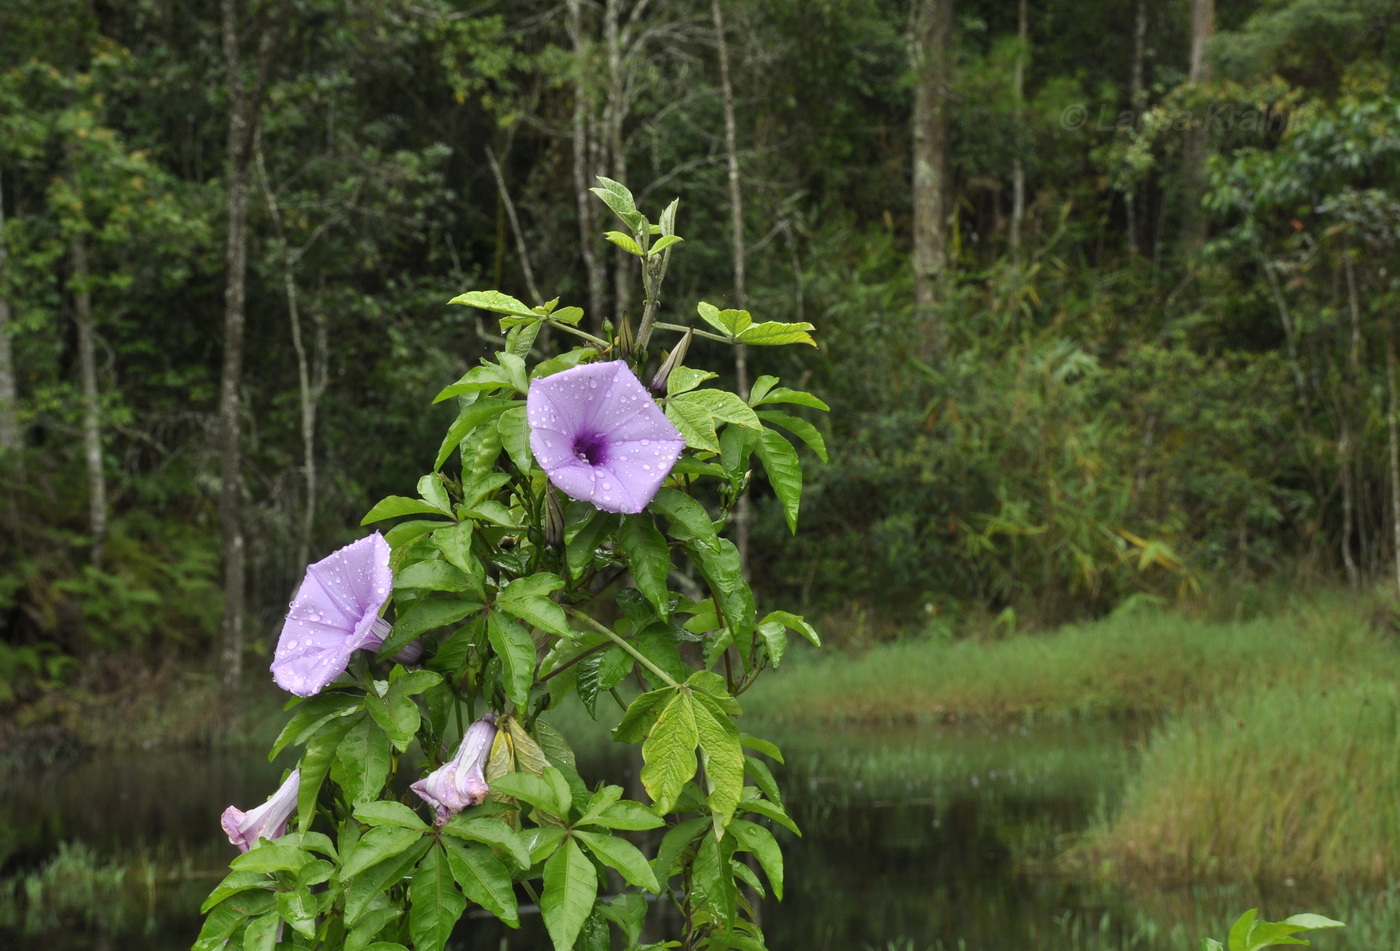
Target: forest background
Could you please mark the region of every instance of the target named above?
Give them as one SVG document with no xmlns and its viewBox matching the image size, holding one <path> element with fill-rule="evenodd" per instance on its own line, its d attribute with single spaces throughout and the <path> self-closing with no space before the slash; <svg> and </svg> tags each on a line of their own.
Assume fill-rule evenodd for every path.
<svg viewBox="0 0 1400 951">
<path fill-rule="evenodd" d="M 497 287 L 535 304 L 558 295 L 599 330 L 640 309 L 630 257 L 600 241 L 604 214 L 586 195 L 598 174 L 628 183 L 647 207 L 680 197 L 686 253 L 678 256 L 664 308 L 701 298 L 770 320 L 816 323 L 820 352 L 740 357 L 734 379 L 771 372 L 824 396 L 833 411 L 810 418 L 835 449 L 827 467 L 810 467 L 801 531 L 792 538 L 767 487 L 733 527 L 759 595 L 817 615 L 838 645 L 914 630 L 943 636 L 1045 626 L 1271 579 L 1331 579 L 1359 589 L 1400 573 L 1400 478 L 1394 331 L 1400 284 L 1400 13 L 1391 0 L 960 0 L 568 0 L 470 3 L 445 0 L 0 1 L 0 708 L 17 724 L 75 726 L 74 701 L 171 683 L 196 670 L 227 690 L 264 665 L 304 565 L 353 537 L 372 502 L 410 487 L 433 457 L 452 410 L 431 398 L 498 343 L 491 318 L 444 302 L 462 291 Z"/>
</svg>

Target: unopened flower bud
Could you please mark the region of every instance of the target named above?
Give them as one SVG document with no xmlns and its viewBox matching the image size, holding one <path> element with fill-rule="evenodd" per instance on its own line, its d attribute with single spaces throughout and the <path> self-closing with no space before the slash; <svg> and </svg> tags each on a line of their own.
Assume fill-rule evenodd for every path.
<svg viewBox="0 0 1400 951">
<path fill-rule="evenodd" d="M 557 491 L 552 483 L 546 483 L 545 498 L 545 534 L 546 544 L 552 548 L 561 548 L 564 543 L 564 518 Z"/>
<path fill-rule="evenodd" d="M 682 363 L 693 335 L 693 330 L 687 329 L 685 333 L 672 351 L 666 358 L 657 372 L 650 384 L 651 389 L 658 392 L 665 392 L 670 373 Z"/>
</svg>

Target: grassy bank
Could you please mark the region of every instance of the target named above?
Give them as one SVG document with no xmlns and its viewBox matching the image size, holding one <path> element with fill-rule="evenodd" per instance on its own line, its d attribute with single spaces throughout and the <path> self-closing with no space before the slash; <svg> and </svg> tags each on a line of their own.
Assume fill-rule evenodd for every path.
<svg viewBox="0 0 1400 951">
<path fill-rule="evenodd" d="M 1394 682 L 1368 678 L 1351 683 L 1310 688 L 1297 684 L 1259 688 L 1223 702 L 1216 708 L 1171 719 L 1150 739 L 1118 814 L 1100 822 L 1078 854 L 1092 862 L 1110 862 L 1115 874 L 1148 874 L 1159 880 L 1248 880 L 1277 883 L 1350 881 L 1377 884 L 1400 874 L 1400 691 Z"/>
<path fill-rule="evenodd" d="M 859 656 L 796 654 L 743 699 L 746 712 L 763 721 L 813 723 L 921 721 L 967 717 L 1158 715 L 1233 695 L 1256 684 L 1299 684 L 1326 690 L 1366 676 L 1400 676 L 1400 651 L 1374 628 L 1372 608 L 1336 594 L 1305 605 L 1292 606 L 1275 615 L 1242 622 L 1209 623 L 1166 612 L 1140 613 L 1062 629 L 1052 634 L 1016 635 L 996 642 L 911 640 L 881 646 Z"/>
</svg>

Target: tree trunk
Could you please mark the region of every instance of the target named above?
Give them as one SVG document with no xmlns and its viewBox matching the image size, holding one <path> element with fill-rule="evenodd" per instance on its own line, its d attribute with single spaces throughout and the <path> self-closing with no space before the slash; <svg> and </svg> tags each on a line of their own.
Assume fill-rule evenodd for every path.
<svg viewBox="0 0 1400 951">
<path fill-rule="evenodd" d="M 1147 0 L 1137 0 L 1134 29 L 1133 55 L 1130 78 L 1130 93 L 1131 109 L 1136 110 L 1144 107 L 1143 94 L 1145 87 L 1145 66 L 1147 18 Z M 1139 253 L 1136 218 L 1136 182 L 1130 182 L 1124 197 L 1128 248 L 1130 256 L 1136 257 Z"/>
<path fill-rule="evenodd" d="M 585 40 L 581 0 L 567 0 L 568 30 L 574 51 L 574 104 L 572 126 L 573 170 L 575 196 L 580 235 L 580 246 L 588 283 L 589 320 L 595 331 L 600 329 L 603 317 L 604 265 L 593 248 L 597 239 L 593 199 L 590 192 L 589 157 L 591 152 L 588 117 L 590 99 L 586 79 L 589 69 L 588 45 Z"/>
<path fill-rule="evenodd" d="M 1019 137 L 1025 126 L 1024 111 L 1024 75 L 1026 60 L 1029 54 L 1028 7 L 1027 0 L 1018 0 L 1018 37 L 1019 47 L 1013 73 L 1013 93 L 1016 113 L 1015 122 Z M 1009 233 L 1009 246 L 1014 261 L 1019 265 L 1021 255 L 1022 227 L 1025 209 L 1025 172 L 1018 142 L 1017 153 L 1013 160 L 1012 179 L 1012 209 Z"/>
<path fill-rule="evenodd" d="M 97 381 L 92 306 L 85 236 L 78 234 L 70 248 L 70 260 L 74 295 L 82 407 L 82 438 L 89 496 L 89 511 L 91 536 L 90 563 L 97 568 L 102 567 L 108 530 L 106 491 L 100 420 L 100 398 Z"/>
<path fill-rule="evenodd" d="M 222 683 L 230 717 L 237 713 L 233 704 L 241 678 L 244 649 L 245 545 L 241 515 L 241 453 L 239 413 L 246 289 L 249 152 L 253 121 L 243 74 L 239 44 L 236 0 L 221 0 L 222 38 L 229 98 L 229 124 L 227 142 L 227 214 L 224 349 L 218 405 L 220 476 L 219 518 L 224 579 L 224 607 L 218 656 Z"/>
<path fill-rule="evenodd" d="M 1400 436 L 1397 432 L 1397 417 L 1400 413 L 1400 399 L 1397 395 L 1394 331 L 1392 320 L 1388 316 L 1386 320 L 1387 344 L 1386 360 L 1389 403 L 1387 417 L 1390 480 L 1391 484 L 1391 509 L 1397 591 L 1400 591 Z"/>
<path fill-rule="evenodd" d="M 935 308 L 936 292 L 947 271 L 948 183 L 947 146 L 947 101 L 954 0 L 918 0 L 912 13 L 910 33 L 910 56 L 916 83 L 913 131 L 913 258 L 916 318 L 920 333 L 919 352 L 928 359 L 946 349 L 947 329 Z"/>
<path fill-rule="evenodd" d="M 1183 248 L 1188 257 L 1197 254 L 1205 244 L 1208 224 L 1202 203 L 1207 185 L 1206 167 L 1209 145 L 1209 130 L 1202 116 L 1197 116 L 1186 134 L 1184 161 L 1185 165 L 1185 216 L 1183 226 Z M 1214 0 L 1190 0 L 1191 27 L 1189 81 L 1194 84 L 1209 82 L 1210 70 L 1205 54 L 1205 48 L 1214 31 Z"/>
<path fill-rule="evenodd" d="M 23 441 L 18 416 L 18 404 L 17 383 L 14 368 L 11 333 L 12 316 L 7 284 L 8 246 L 5 236 L 5 215 L 3 178 L 0 178 L 0 471 L 21 475 L 23 471 L 22 447 Z"/>
<path fill-rule="evenodd" d="M 731 219 L 731 251 L 734 287 L 733 308 L 746 310 L 745 238 L 743 224 L 742 190 L 739 169 L 733 92 L 730 75 L 728 47 L 721 0 L 710 0 L 720 71 L 720 84 L 725 130 L 725 143 Z M 735 514 L 735 542 L 739 557 L 741 572 L 748 577 L 749 539 L 752 516 L 750 496 L 746 493 L 739 498 Z M 749 393 L 749 376 L 746 344 L 737 344 L 734 350 L 734 363 L 737 393 L 747 401 Z"/>
</svg>

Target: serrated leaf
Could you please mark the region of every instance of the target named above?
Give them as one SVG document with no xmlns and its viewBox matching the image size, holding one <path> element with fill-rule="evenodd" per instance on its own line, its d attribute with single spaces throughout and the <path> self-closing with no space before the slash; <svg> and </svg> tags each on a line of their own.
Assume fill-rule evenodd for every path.
<svg viewBox="0 0 1400 951">
<path fill-rule="evenodd" d="M 534 310 L 518 300 L 499 291 L 493 290 L 466 292 L 453 298 L 447 303 L 464 305 L 497 313 L 526 317 L 538 317 Z"/>
<path fill-rule="evenodd" d="M 796 452 L 786 438 L 773 430 L 764 429 L 759 436 L 757 451 L 771 485 L 782 506 L 790 533 L 795 534 L 802 491 L 802 471 Z"/>
<path fill-rule="evenodd" d="M 693 700 L 689 692 L 677 690 L 660 714 L 643 744 L 642 751 L 644 763 L 640 776 L 644 787 L 653 800 L 655 810 L 660 814 L 670 813 L 685 783 L 695 776 L 698 764 L 695 753 L 698 737 Z"/>
<path fill-rule="evenodd" d="M 741 800 L 744 783 L 744 757 L 737 727 L 721 707 L 717 699 L 704 692 L 695 691 L 694 717 L 708 792 L 707 803 L 714 818 L 714 833 L 716 837 L 722 836 Z"/>
<path fill-rule="evenodd" d="M 415 951 L 442 951 L 467 903 L 466 899 L 457 887 L 442 848 L 432 848 L 420 861 L 411 879 L 409 890 L 410 906 L 410 933 Z"/>
<path fill-rule="evenodd" d="M 611 835 L 575 829 L 572 833 L 573 837 L 581 842 L 604 864 L 620 873 L 628 883 L 654 893 L 659 892 L 659 886 L 652 870 L 645 857 L 635 846 L 623 839 Z"/>
<path fill-rule="evenodd" d="M 556 951 L 570 951 L 597 898 L 597 873 L 592 863 L 572 839 L 567 839 L 554 853 L 544 865 L 544 889 L 540 901 L 540 910 Z"/>
<path fill-rule="evenodd" d="M 389 496 L 379 502 L 362 518 L 361 526 L 386 519 L 415 514 L 433 514 L 451 517 L 451 513 L 423 500 L 399 496 Z"/>
<path fill-rule="evenodd" d="M 537 652 L 534 642 L 526 628 L 511 618 L 494 609 L 487 613 L 487 635 L 494 652 L 501 661 L 504 680 L 502 686 L 508 698 L 519 707 L 525 707 L 528 703 L 530 689 L 534 681 Z"/>
<path fill-rule="evenodd" d="M 519 927 L 518 906 L 510 876 L 504 865 L 486 848 L 466 846 L 445 838 L 442 843 L 452 875 L 467 897 L 513 928 Z"/>
<path fill-rule="evenodd" d="M 673 566 L 665 537 L 657 530 L 651 514 L 644 513 L 624 517 L 618 537 L 618 543 L 627 560 L 638 590 L 652 603 L 663 618 L 669 616 L 670 600 L 668 578 Z"/>
</svg>

